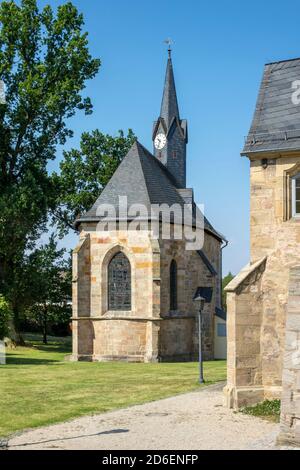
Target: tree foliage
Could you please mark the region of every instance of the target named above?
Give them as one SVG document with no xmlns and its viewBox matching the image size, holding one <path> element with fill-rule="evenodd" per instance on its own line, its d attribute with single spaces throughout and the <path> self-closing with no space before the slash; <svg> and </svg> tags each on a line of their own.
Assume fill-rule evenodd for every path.
<svg viewBox="0 0 300 470">
<path fill-rule="evenodd" d="M 49 243 L 35 250 L 29 257 L 28 265 L 31 271 L 28 276 L 30 280 L 32 293 L 30 307 L 26 311 L 25 316 L 32 322 L 38 325 L 43 333 L 43 337 L 44 343 L 47 343 L 47 330 L 49 323 L 53 324 L 64 323 L 70 320 L 71 314 L 71 272 L 70 257 L 65 259 L 66 249 L 58 249 L 54 236 L 51 236 Z"/>
<path fill-rule="evenodd" d="M 225 310 L 227 310 L 226 297 L 226 295 L 225 288 L 234 277 L 234 276 L 230 271 L 222 280 L 222 305 Z"/>
<path fill-rule="evenodd" d="M 55 157 L 57 144 L 64 144 L 72 132 L 67 125 L 67 119 L 73 116 L 78 109 L 88 114 L 93 111 L 90 99 L 82 96 L 86 80 L 94 77 L 99 68 L 99 60 L 92 58 L 89 52 L 87 33 L 83 32 L 83 17 L 69 1 L 58 7 L 56 13 L 49 5 L 39 11 L 36 0 L 23 0 L 19 3 L 15 1 L 2 1 L 0 5 L 0 78 L 5 84 L 6 103 L 0 105 L 0 292 L 4 292 L 11 304 L 16 318 L 22 301 L 19 288 L 24 279 L 24 269 L 27 265 L 24 259 L 26 252 L 33 249 L 36 241 L 45 229 L 49 210 L 53 210 L 57 201 L 57 191 L 53 179 L 47 174 L 47 163 Z"/>
<path fill-rule="evenodd" d="M 9 335 L 9 325 L 10 321 L 12 318 L 12 314 L 11 309 L 8 302 L 6 300 L 3 295 L 0 295 L 0 340 L 3 340 L 5 336 Z"/>
<path fill-rule="evenodd" d="M 136 138 L 132 130 L 128 130 L 127 136 L 121 130 L 116 137 L 103 134 L 98 129 L 90 133 L 86 132 L 82 134 L 80 145 L 80 149 L 73 149 L 64 152 L 64 157 L 60 167 L 60 175 L 56 174 L 53 175 L 53 183 L 55 187 L 60 188 L 58 192 L 58 198 L 55 211 L 54 210 L 55 218 L 63 232 L 72 227 L 75 220 L 80 214 L 86 211 L 92 206 L 130 148 Z"/>
</svg>

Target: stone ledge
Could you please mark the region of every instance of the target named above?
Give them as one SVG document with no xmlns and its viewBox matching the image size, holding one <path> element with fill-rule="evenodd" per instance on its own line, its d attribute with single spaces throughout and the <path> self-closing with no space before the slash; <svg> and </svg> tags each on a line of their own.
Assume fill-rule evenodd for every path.
<svg viewBox="0 0 300 470">
<path fill-rule="evenodd" d="M 243 406 L 251 406 L 263 401 L 264 399 L 265 392 L 263 387 L 256 386 L 250 387 L 240 387 L 230 386 L 226 385 L 223 390 L 225 405 L 229 408 L 238 409 Z"/>
<path fill-rule="evenodd" d="M 79 354 L 77 355 L 72 355 L 69 360 L 71 361 L 86 362 L 112 362 L 116 361 L 123 362 L 137 362 L 135 363 L 145 362 L 146 357 L 144 356 L 146 355 L 83 355 Z M 154 359 L 153 358 L 151 362 L 156 362 L 158 361 Z"/>
<path fill-rule="evenodd" d="M 266 256 L 251 264 L 249 262 L 232 281 L 225 287 L 225 291 L 228 292 L 235 292 L 260 266 L 266 261 L 267 257 Z"/>
<path fill-rule="evenodd" d="M 160 321 L 164 319 L 160 317 L 139 317 L 119 316 L 103 316 L 101 317 L 72 317 L 71 320 L 74 321 L 80 321 L 85 320 L 94 321 L 117 320 L 138 321 Z"/>
</svg>

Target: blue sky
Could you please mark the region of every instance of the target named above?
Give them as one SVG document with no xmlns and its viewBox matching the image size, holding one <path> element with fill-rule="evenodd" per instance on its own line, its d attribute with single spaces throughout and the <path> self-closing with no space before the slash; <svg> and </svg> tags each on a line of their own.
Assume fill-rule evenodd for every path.
<svg viewBox="0 0 300 470">
<path fill-rule="evenodd" d="M 132 128 L 141 142 L 152 151 L 151 131 L 153 122 L 159 114 L 167 55 L 163 41 L 167 36 L 173 39 L 173 62 L 181 117 L 188 119 L 189 131 L 187 185 L 194 188 L 196 201 L 205 204 L 205 215 L 229 239 L 229 245 L 224 252 L 224 275 L 230 270 L 235 274 L 249 261 L 249 161 L 240 157 L 244 137 L 248 131 L 254 109 L 264 63 L 300 56 L 299 23 L 300 4 L 296 1 L 256 0 L 249 2 L 234 1 L 164 0 L 72 0 L 84 15 L 86 29 L 89 33 L 90 48 L 93 55 L 101 59 L 102 65 L 98 76 L 87 84 L 86 93 L 93 101 L 94 113 L 86 118 L 80 113 L 70 122 L 76 136 L 67 143 L 67 148 L 78 146 L 81 131 L 97 129 L 114 135 L 118 130 Z M 56 0 L 39 0 L 40 6 L 49 3 L 54 7 L 64 2 Z M 76 237 L 67 237 L 65 243 L 70 246 L 76 242 Z M 62 153 L 59 148 L 57 162 L 50 168 L 56 168 Z"/>
</svg>

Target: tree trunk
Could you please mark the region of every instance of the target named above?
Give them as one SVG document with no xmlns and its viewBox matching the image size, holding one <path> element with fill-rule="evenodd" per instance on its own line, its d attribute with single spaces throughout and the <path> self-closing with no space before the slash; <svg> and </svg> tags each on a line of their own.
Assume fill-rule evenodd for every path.
<svg viewBox="0 0 300 470">
<path fill-rule="evenodd" d="M 13 312 L 14 322 L 13 320 L 14 329 L 13 336 L 15 337 L 11 338 L 16 342 L 17 345 L 24 346 L 25 344 L 24 338 L 23 337 L 20 331 L 20 325 L 19 312 L 17 308 L 13 308 Z"/>
<path fill-rule="evenodd" d="M 47 307 L 44 307 L 43 324 L 43 344 L 48 344 L 47 339 Z"/>
</svg>

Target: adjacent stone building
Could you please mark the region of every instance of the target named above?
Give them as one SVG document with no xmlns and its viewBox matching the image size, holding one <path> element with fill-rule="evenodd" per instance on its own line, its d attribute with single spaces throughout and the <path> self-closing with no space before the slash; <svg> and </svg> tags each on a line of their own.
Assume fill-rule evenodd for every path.
<svg viewBox="0 0 300 470">
<path fill-rule="evenodd" d="M 281 413 L 280 432 L 276 442 L 279 444 L 300 446 L 300 265 L 294 267 L 290 269 L 289 288 L 289 294 L 286 323 L 285 348 L 283 364 L 281 407 Z"/>
<path fill-rule="evenodd" d="M 221 253 L 222 237 L 205 218 L 204 223 L 204 244 L 200 250 L 186 250 L 186 239 L 177 239 L 172 232 L 177 222 L 174 218 L 171 224 L 171 236 L 167 239 L 161 235 L 165 220 L 157 218 L 158 236 L 154 236 L 151 209 L 153 205 L 180 206 L 189 205 L 194 217 L 196 209 L 192 189 L 186 188 L 186 146 L 188 141 L 187 122 L 180 118 L 175 87 L 170 50 L 160 115 L 153 127 L 154 156 L 138 142 L 134 144 L 91 209 L 77 220 L 75 224 L 80 233 L 80 241 L 73 254 L 73 360 L 107 361 L 112 360 L 141 361 L 161 361 L 190 360 L 197 356 L 197 317 L 193 297 L 199 287 L 212 299 L 206 304 L 203 316 L 204 344 L 204 355 L 206 359 L 214 358 L 214 329 L 215 313 L 221 311 Z M 128 208 L 140 208 L 140 221 L 144 224 L 133 226 L 129 211 L 124 218 L 120 199 L 125 200 Z M 100 230 L 99 225 L 104 216 L 105 208 L 109 211 L 112 206 L 115 212 L 109 220 L 116 223 L 114 229 Z"/>
<path fill-rule="evenodd" d="M 227 287 L 228 371 L 228 379 L 225 391 L 228 405 L 235 407 L 260 401 L 264 399 L 280 398 L 282 389 L 282 372 L 285 343 L 286 319 L 290 288 L 290 269 L 300 264 L 300 107 L 297 97 L 300 75 L 300 59 L 266 64 L 252 124 L 241 155 L 249 157 L 250 164 L 250 262 Z"/>
</svg>

